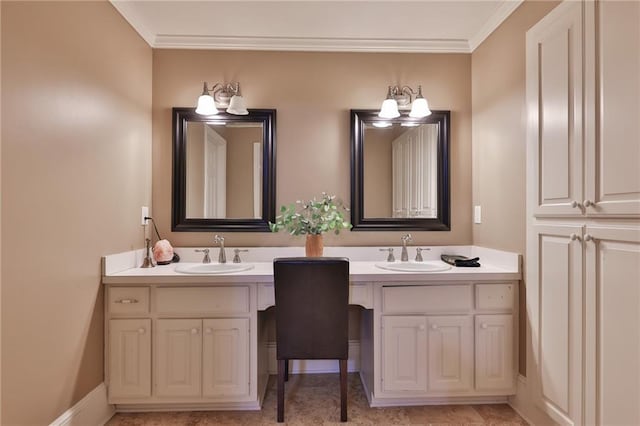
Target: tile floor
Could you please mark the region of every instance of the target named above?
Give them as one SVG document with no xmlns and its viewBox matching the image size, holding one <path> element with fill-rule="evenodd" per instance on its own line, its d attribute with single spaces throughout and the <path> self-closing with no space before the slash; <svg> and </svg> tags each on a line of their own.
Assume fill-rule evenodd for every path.
<svg viewBox="0 0 640 426">
<path fill-rule="evenodd" d="M 374 408 L 369 408 L 358 374 L 349 374 L 348 424 L 373 425 L 416 425 L 451 426 L 455 425 L 482 426 L 511 426 L 528 424 L 507 404 L 488 405 L 462 405 Z M 290 425 L 339 425 L 339 381 L 337 374 L 316 374 L 314 375 L 291 375 L 286 387 L 285 402 L 285 422 Z M 110 426 L 162 426 L 183 425 L 187 426 L 206 425 L 257 425 L 276 424 L 276 377 L 272 375 L 261 411 L 209 411 L 187 412 L 137 413 L 118 413 L 106 424 Z"/>
</svg>

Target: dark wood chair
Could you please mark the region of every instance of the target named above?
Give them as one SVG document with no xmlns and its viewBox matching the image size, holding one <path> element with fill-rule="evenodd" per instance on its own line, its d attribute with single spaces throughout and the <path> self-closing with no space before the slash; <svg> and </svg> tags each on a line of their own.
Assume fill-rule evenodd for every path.
<svg viewBox="0 0 640 426">
<path fill-rule="evenodd" d="M 329 359 L 339 359 L 341 407 L 341 422 L 347 422 L 347 380 L 348 332 L 349 262 L 344 258 L 336 258 L 320 257 L 318 258 L 279 258 L 274 260 L 274 276 L 276 319 L 276 333 L 278 372 L 277 393 L 277 422 L 284 422 L 284 384 L 288 377 L 288 360 Z"/>
</svg>

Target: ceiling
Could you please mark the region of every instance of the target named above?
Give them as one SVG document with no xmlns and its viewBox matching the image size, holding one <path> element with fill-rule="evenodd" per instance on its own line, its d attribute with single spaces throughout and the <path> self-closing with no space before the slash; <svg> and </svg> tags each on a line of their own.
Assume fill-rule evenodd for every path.
<svg viewBox="0 0 640 426">
<path fill-rule="evenodd" d="M 523 0 L 463 0 L 379 1 L 356 0 L 346 1 L 307 1 L 303 0 L 273 1 L 267 0 L 253 1 L 111 0 L 112 4 L 147 42 L 153 48 L 316 51 L 411 52 L 447 52 L 470 53 L 518 7 Z"/>
</svg>

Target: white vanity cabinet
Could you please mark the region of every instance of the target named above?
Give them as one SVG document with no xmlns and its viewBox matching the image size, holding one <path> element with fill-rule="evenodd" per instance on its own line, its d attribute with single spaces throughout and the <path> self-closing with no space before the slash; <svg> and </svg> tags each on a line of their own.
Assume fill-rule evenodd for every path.
<svg viewBox="0 0 640 426">
<path fill-rule="evenodd" d="M 183 406 L 217 409 L 259 409 L 258 380 L 264 388 L 267 372 L 257 373 L 257 339 L 252 344 L 251 329 L 257 329 L 256 284 L 186 285 L 107 286 L 106 355 L 106 374 L 109 402 L 118 405 L 119 410 L 161 407 L 178 409 Z"/>
<path fill-rule="evenodd" d="M 373 392 L 366 394 L 373 406 L 417 404 L 433 402 L 434 398 L 462 398 L 466 401 L 484 401 L 492 397 L 502 398 L 515 393 L 515 383 L 517 286 L 514 282 L 480 283 L 467 282 L 459 283 L 397 283 L 377 284 L 375 290 L 375 307 L 373 317 L 374 329 L 378 323 L 380 333 L 373 333 L 373 353 L 380 353 L 379 358 L 374 355 Z M 364 387 L 371 387 L 368 371 L 362 371 Z"/>
</svg>

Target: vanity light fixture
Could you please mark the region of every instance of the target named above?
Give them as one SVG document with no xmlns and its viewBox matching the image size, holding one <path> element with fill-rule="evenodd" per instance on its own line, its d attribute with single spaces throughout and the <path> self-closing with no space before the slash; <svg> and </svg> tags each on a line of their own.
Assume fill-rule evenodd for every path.
<svg viewBox="0 0 640 426">
<path fill-rule="evenodd" d="M 373 126 L 379 128 L 384 128 L 391 127 L 392 125 L 392 123 L 387 121 L 377 121 L 372 123 Z"/>
<path fill-rule="evenodd" d="M 197 107 L 195 112 L 202 115 L 214 115 L 218 113 L 216 103 L 219 107 L 226 108 L 226 112 L 235 115 L 248 115 L 248 111 L 246 107 L 244 99 L 241 94 L 240 87 L 238 82 L 226 83 L 216 83 L 210 90 L 206 82 L 204 82 L 202 95 L 198 98 Z"/>
<path fill-rule="evenodd" d="M 431 114 L 427 101 L 422 95 L 421 84 L 416 92 L 410 86 L 389 86 L 388 89 L 387 97 L 383 102 L 378 116 L 382 118 L 396 118 L 400 116 L 399 107 L 405 107 L 411 104 L 411 110 L 408 117 L 417 118 L 425 117 Z"/>
</svg>

